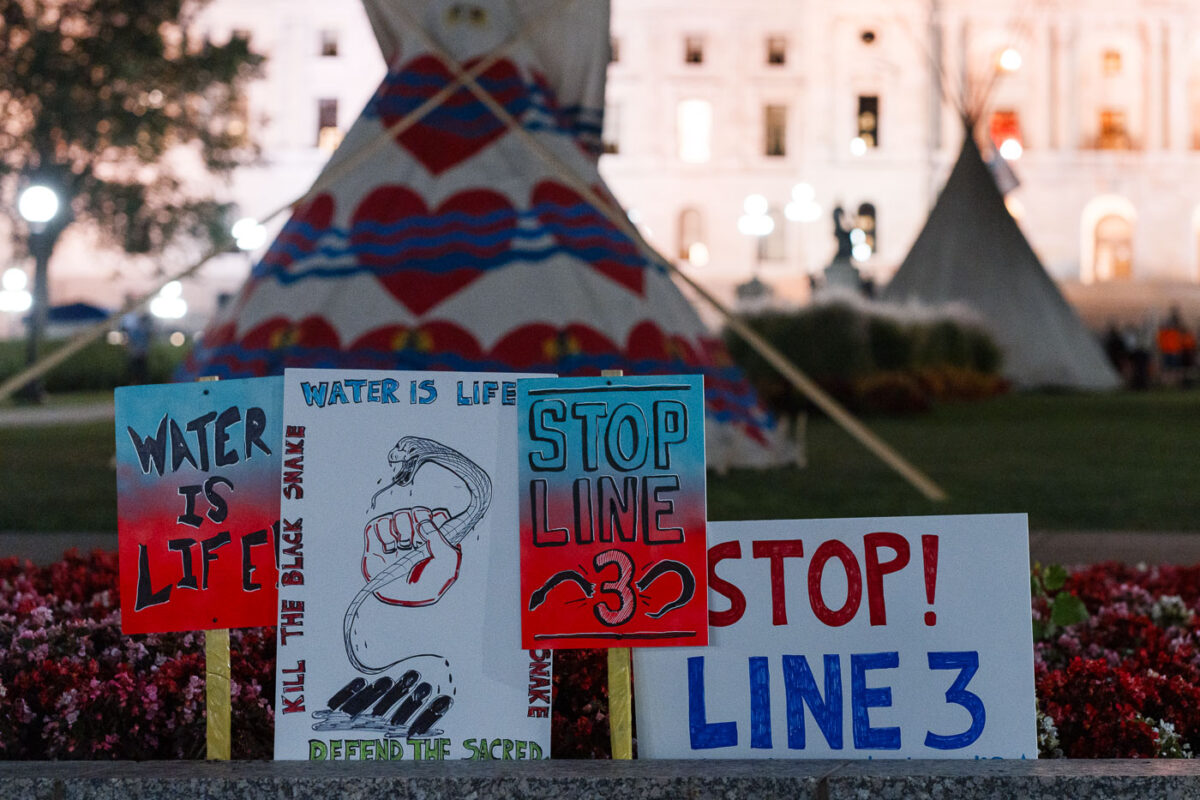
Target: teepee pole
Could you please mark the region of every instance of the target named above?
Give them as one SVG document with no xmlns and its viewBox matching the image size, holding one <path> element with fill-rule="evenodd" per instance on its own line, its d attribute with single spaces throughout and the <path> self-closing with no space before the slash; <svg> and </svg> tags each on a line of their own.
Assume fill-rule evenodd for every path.
<svg viewBox="0 0 1200 800">
<path fill-rule="evenodd" d="M 559 178 L 567 182 L 597 211 L 603 215 L 638 245 L 644 256 L 662 265 L 690 286 L 722 315 L 730 328 L 798 390 L 833 419 L 836 423 L 930 500 L 943 501 L 948 497 L 941 488 L 864 425 L 847 410 L 711 294 L 652 248 L 625 215 L 604 200 L 562 160 L 521 126 L 515 119 L 422 29 L 401 6 L 401 12 L 414 27 L 428 49 L 440 58 L 456 77 L 462 80 L 467 89 L 553 170 Z"/>
<path fill-rule="evenodd" d="M 564 0 L 535 20 L 528 20 L 523 28 L 510 37 L 493 52 L 459 76 L 424 102 L 321 175 L 303 195 L 257 220 L 259 225 L 266 225 L 276 217 L 309 201 L 331 182 L 362 162 L 433 111 L 462 86 L 466 80 L 486 71 L 507 52 L 523 40 L 535 23 L 540 25 L 569 6 L 572 0 Z M 195 262 L 164 278 L 142 297 L 133 299 L 104 319 L 85 329 L 64 345 L 0 383 L 0 401 L 7 399 L 25 385 L 47 374 L 108 332 L 113 321 L 145 306 L 166 284 L 190 277 L 214 257 L 231 251 L 231 240 L 225 239 L 217 243 Z"/>
</svg>

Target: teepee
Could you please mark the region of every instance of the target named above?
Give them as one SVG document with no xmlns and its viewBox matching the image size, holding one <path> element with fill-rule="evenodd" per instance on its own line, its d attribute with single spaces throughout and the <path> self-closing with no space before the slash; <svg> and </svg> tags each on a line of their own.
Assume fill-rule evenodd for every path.
<svg viewBox="0 0 1200 800">
<path fill-rule="evenodd" d="M 1114 389 L 1120 381 L 1098 343 L 1060 293 L 1006 207 L 1004 199 L 974 140 L 972 118 L 964 115 L 965 135 L 961 153 L 922 231 L 881 297 L 886 302 L 932 304 L 962 303 L 975 310 L 1004 352 L 1003 372 L 1016 386 L 1092 389 Z"/>
<path fill-rule="evenodd" d="M 638 234 L 613 223 L 617 205 L 597 172 L 608 47 L 608 2 L 594 0 L 363 0 L 388 66 L 386 77 L 323 171 L 234 299 L 209 327 L 185 369 L 192 375 L 245 376 L 274 374 L 289 366 L 427 370 L 540 371 L 579 376 L 617 368 L 630 374 L 703 373 L 705 380 L 709 463 L 717 467 L 767 465 L 788 462 L 795 454 L 740 373 Z M 489 97 L 469 92 L 464 70 Z"/>
</svg>

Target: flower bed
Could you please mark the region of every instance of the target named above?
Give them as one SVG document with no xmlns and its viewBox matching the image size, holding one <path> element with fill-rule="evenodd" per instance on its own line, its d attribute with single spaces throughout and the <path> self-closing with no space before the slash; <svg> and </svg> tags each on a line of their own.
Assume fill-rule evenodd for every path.
<svg viewBox="0 0 1200 800">
<path fill-rule="evenodd" d="M 162 759 L 205 757 L 203 634 L 120 635 L 115 554 L 96 553 L 86 557 L 71 553 L 60 562 L 40 569 L 10 558 L 0 561 L 0 759 Z M 1035 573 L 1034 624 L 1039 748 L 1043 757 L 1188 757 L 1200 747 L 1200 639 L 1196 617 L 1200 602 L 1200 566 L 1141 569 L 1106 563 L 1047 580 L 1046 571 Z M 600 651 L 562 651 L 556 655 L 552 749 L 557 757 L 608 757 L 607 701 L 604 683 L 605 658 Z M 234 759 L 270 758 L 272 751 L 275 641 L 273 627 L 231 631 Z M 1086 616 L 1072 598 L 1082 600 Z"/>
</svg>

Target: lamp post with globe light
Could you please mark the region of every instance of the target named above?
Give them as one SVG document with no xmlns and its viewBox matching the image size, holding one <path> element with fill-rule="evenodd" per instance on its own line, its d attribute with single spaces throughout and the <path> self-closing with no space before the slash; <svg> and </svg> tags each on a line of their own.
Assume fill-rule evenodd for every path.
<svg viewBox="0 0 1200 800">
<path fill-rule="evenodd" d="M 765 301 L 771 292 L 770 287 L 759 278 L 758 271 L 762 257 L 762 243 L 764 238 L 773 232 L 775 225 L 773 218 L 768 214 L 769 206 L 768 200 L 762 195 L 757 193 L 746 196 L 743 205 L 744 214 L 738 218 L 737 225 L 739 232 L 755 240 L 755 249 L 754 272 L 750 280 L 737 286 L 735 292 L 738 299 L 742 304 L 749 306 Z"/>
<path fill-rule="evenodd" d="M 34 183 L 23 190 L 18 199 L 18 211 L 29 227 L 29 246 L 35 266 L 31 309 L 27 343 L 26 362 L 29 366 L 37 361 L 40 342 L 46 325 L 48 310 L 48 262 L 59 232 L 51 226 L 60 219 L 60 201 L 56 191 L 43 184 Z M 43 389 L 40 380 L 35 380 L 25 387 L 23 394 L 27 399 L 37 402 L 42 399 Z"/>
</svg>

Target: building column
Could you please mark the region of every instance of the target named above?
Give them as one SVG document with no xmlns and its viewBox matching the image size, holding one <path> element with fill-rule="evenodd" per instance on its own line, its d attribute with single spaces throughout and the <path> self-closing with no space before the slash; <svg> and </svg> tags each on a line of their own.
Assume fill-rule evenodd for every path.
<svg viewBox="0 0 1200 800">
<path fill-rule="evenodd" d="M 1057 18 L 1049 26 L 1047 40 L 1049 53 L 1048 88 L 1046 99 L 1048 103 L 1046 116 L 1047 126 L 1046 136 L 1048 147 L 1056 151 L 1060 150 L 1067 146 L 1067 132 L 1069 105 L 1074 102 L 1068 91 L 1068 69 L 1067 56 L 1068 42 L 1063 22 Z"/>
<path fill-rule="evenodd" d="M 1187 88 L 1188 74 L 1185 44 L 1185 33 L 1182 21 L 1165 27 L 1167 53 L 1165 59 L 1164 82 L 1164 92 L 1166 99 L 1168 134 L 1167 147 L 1174 152 L 1182 152 L 1190 147 L 1190 122 L 1187 104 Z"/>
<path fill-rule="evenodd" d="M 1162 60 L 1163 42 L 1162 29 L 1157 20 L 1150 20 L 1142 24 L 1143 49 L 1145 66 L 1143 100 L 1144 105 L 1142 146 L 1145 151 L 1152 152 L 1162 148 L 1164 131 L 1163 127 Z"/>
</svg>

